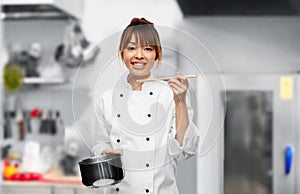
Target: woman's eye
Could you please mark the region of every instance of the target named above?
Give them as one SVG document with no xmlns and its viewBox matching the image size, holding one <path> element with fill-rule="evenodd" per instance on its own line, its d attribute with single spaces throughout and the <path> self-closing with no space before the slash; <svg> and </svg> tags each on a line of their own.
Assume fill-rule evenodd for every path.
<svg viewBox="0 0 300 194">
<path fill-rule="evenodd" d="M 154 49 L 150 47 L 145 47 L 145 50 L 148 51 L 152 51 Z"/>
<path fill-rule="evenodd" d="M 127 50 L 134 50 L 136 48 L 134 47 L 127 47 Z"/>
</svg>

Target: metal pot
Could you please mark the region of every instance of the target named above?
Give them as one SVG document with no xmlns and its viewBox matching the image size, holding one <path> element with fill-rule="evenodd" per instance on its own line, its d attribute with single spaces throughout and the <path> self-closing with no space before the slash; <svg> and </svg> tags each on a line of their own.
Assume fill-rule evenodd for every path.
<svg viewBox="0 0 300 194">
<path fill-rule="evenodd" d="M 110 155 L 94 156 L 90 157 L 79 162 L 80 171 L 82 179 L 82 182 L 85 186 L 93 188 L 97 188 L 105 186 L 113 185 L 118 183 L 124 178 L 125 172 L 122 166 L 121 155 L 119 154 L 108 154 Z"/>
</svg>

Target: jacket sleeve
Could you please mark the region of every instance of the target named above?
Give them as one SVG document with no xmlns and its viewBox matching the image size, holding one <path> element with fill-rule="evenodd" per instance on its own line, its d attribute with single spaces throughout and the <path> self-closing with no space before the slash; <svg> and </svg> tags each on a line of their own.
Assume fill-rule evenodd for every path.
<svg viewBox="0 0 300 194">
<path fill-rule="evenodd" d="M 191 106 L 190 97 L 189 93 L 187 93 L 186 101 L 188 110 L 189 122 L 189 124 L 185 134 L 184 137 L 182 146 L 181 147 L 176 137 L 176 117 L 175 108 L 172 114 L 172 119 L 170 124 L 170 128 L 168 140 L 168 146 L 169 154 L 172 156 L 182 160 L 189 158 L 197 153 L 198 149 L 198 146 L 200 138 L 200 133 L 197 127 L 193 121 L 194 112 Z"/>
<path fill-rule="evenodd" d="M 101 155 L 105 149 L 112 149 L 112 145 L 111 145 L 109 136 L 112 125 L 111 124 L 106 117 L 107 114 L 105 114 L 107 107 L 105 110 L 104 101 L 104 97 L 103 97 L 99 99 L 96 104 L 96 118 L 97 116 L 95 127 L 96 125 L 95 132 L 96 143 L 92 148 L 92 153 L 95 155 Z"/>
</svg>

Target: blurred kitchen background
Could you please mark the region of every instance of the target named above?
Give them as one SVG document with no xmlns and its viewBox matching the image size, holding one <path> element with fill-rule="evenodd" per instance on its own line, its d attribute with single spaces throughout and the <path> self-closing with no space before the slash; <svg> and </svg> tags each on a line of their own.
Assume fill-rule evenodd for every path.
<svg viewBox="0 0 300 194">
<path fill-rule="evenodd" d="M 78 194 L 101 193 L 101 189 L 91 190 L 81 186 L 77 162 L 90 155 L 89 146 L 83 143 L 82 138 L 88 142 L 92 139 L 94 119 L 91 105 L 96 77 L 92 76 L 96 67 L 101 69 L 113 56 L 116 63 L 118 38 L 112 46 L 108 37 L 116 37 L 126 26 L 133 17 L 145 17 L 156 24 L 176 31 L 175 35 L 165 36 L 167 45 L 176 48 L 176 52 L 166 49 L 163 59 L 173 67 L 162 67 L 162 75 L 173 75 L 177 70 L 189 74 L 198 74 L 200 78 L 191 81 L 191 94 L 195 112 L 194 119 L 202 133 L 198 155 L 188 160 L 179 162 L 177 177 L 179 189 L 182 194 L 293 194 L 300 193 L 300 153 L 299 149 L 300 127 L 300 0 L 209 0 L 125 0 L 96 1 L 87 0 L 2 0 L 0 32 L 1 36 L 0 53 L 1 68 L 0 123 L 0 150 L 2 162 L 1 169 L 3 175 L 0 180 L 0 194 L 65 194 Z M 106 81 L 101 83 L 100 91 L 113 86 L 115 80 L 108 79 L 117 76 L 124 70 L 119 67 L 111 66 L 105 70 Z"/>
</svg>

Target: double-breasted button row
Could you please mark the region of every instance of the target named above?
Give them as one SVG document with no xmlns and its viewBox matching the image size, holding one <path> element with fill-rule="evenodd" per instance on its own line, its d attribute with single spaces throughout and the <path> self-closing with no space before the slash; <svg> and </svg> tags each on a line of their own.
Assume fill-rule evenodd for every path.
<svg viewBox="0 0 300 194">
<path fill-rule="evenodd" d="M 121 141 L 119 138 L 115 141 L 118 143 L 122 142 Z M 147 136 L 146 141 L 150 141 L 150 138 L 148 137 Z"/>
<path fill-rule="evenodd" d="M 146 115 L 150 118 L 152 115 L 150 114 Z M 150 95 L 153 95 L 153 92 L 149 92 Z"/>
<path fill-rule="evenodd" d="M 124 97 L 123 93 L 120 93 L 120 96 L 121 98 Z M 153 92 L 149 92 L 149 93 L 152 97 L 153 93 Z"/>
<path fill-rule="evenodd" d="M 149 189 L 145 189 L 145 192 L 148 193 L 151 191 Z M 121 190 L 117 187 L 115 190 L 118 192 Z"/>
<path fill-rule="evenodd" d="M 123 98 L 124 96 L 124 94 L 122 93 L 120 93 L 120 97 Z M 152 115 L 149 113 L 147 115 L 150 119 Z M 117 114 L 117 117 L 120 118 L 121 116 L 121 114 Z M 150 95 L 153 95 L 153 92 L 149 92 Z"/>
<path fill-rule="evenodd" d="M 149 119 L 152 115 L 150 113 L 146 115 L 149 117 Z M 117 114 L 117 117 L 120 118 L 121 116 L 121 114 Z"/>
</svg>

